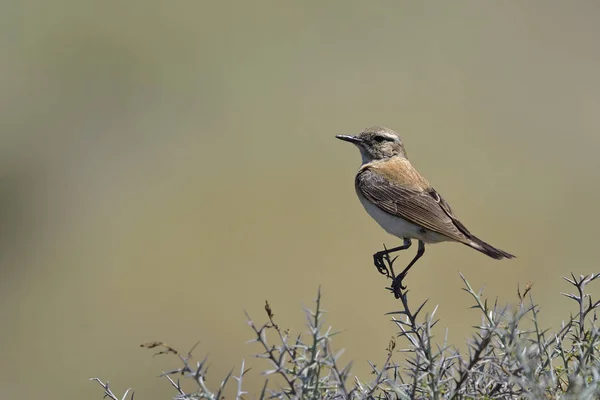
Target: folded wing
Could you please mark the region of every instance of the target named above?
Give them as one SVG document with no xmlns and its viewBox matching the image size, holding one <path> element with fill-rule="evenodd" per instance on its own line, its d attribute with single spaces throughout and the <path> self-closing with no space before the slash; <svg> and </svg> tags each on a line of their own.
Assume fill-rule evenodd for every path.
<svg viewBox="0 0 600 400">
<path fill-rule="evenodd" d="M 381 175 L 366 168 L 356 176 L 356 187 L 364 197 L 389 214 L 399 217 L 430 230 L 464 243 L 468 243 L 470 234 L 468 230 L 453 215 L 449 206 L 441 196 L 432 188 L 424 190 L 408 188 L 390 181 Z"/>
</svg>

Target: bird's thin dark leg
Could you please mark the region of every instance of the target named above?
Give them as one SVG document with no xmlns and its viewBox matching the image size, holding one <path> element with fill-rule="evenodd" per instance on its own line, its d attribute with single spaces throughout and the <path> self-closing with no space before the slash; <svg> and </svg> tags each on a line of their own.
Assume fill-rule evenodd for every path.
<svg viewBox="0 0 600 400">
<path fill-rule="evenodd" d="M 396 298 L 399 298 L 400 294 L 400 290 L 406 289 L 406 286 L 402 285 L 402 281 L 407 274 L 409 270 L 415 263 L 424 253 L 425 249 L 425 243 L 419 239 L 418 250 L 416 255 L 413 259 L 408 265 L 398 276 L 394 278 L 392 285 L 392 289 Z"/>
<path fill-rule="evenodd" d="M 384 262 L 384 257 L 394 252 L 407 249 L 411 246 L 412 243 L 410 239 L 404 237 L 404 241 L 403 245 L 390 249 L 385 249 L 387 250 L 377 252 L 373 256 L 374 264 L 380 273 L 385 275 L 390 276 L 389 272 Z M 392 280 L 394 275 L 392 269 Z M 390 269 L 393 263 L 390 262 Z"/>
</svg>

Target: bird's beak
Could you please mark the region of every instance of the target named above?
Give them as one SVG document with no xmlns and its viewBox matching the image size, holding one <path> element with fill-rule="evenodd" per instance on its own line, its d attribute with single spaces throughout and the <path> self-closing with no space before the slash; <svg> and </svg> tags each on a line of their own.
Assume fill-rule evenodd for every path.
<svg viewBox="0 0 600 400">
<path fill-rule="evenodd" d="M 350 142 L 356 144 L 362 143 L 363 142 L 362 139 L 359 138 L 355 136 L 347 135 L 336 135 L 336 139 L 337 138 L 344 141 Z"/>
</svg>

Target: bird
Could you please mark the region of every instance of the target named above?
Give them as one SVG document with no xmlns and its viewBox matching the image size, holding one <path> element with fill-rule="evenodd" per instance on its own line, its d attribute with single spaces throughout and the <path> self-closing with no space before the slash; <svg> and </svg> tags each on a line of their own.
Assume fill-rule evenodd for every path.
<svg viewBox="0 0 600 400">
<path fill-rule="evenodd" d="M 373 256 L 374 265 L 383 275 L 388 272 L 383 259 L 393 252 L 409 249 L 413 239 L 418 241 L 418 249 L 416 255 L 408 265 L 399 275 L 395 276 L 392 269 L 392 290 L 397 298 L 406 287 L 402 282 L 410 269 L 425 252 L 425 245 L 443 242 L 458 242 L 470 247 L 496 260 L 516 258 L 512 255 L 485 242 L 474 235 L 457 218 L 449 205 L 424 177 L 415 169 L 409 160 L 401 137 L 394 131 L 385 127 L 375 126 L 364 130 L 357 135 L 335 135 L 339 139 L 357 145 L 362 158 L 362 163 L 355 177 L 355 188 L 358 198 L 368 214 L 388 233 L 402 239 L 403 245 L 377 252 Z"/>
</svg>

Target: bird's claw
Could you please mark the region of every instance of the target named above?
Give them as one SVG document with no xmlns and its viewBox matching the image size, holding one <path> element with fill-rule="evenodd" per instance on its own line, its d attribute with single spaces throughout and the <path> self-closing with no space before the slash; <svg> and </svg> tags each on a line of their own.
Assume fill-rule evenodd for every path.
<svg viewBox="0 0 600 400">
<path fill-rule="evenodd" d="M 387 266 L 385 265 L 384 258 L 384 253 L 382 252 L 378 252 L 373 255 L 374 260 L 374 264 L 377 269 L 381 274 L 385 275 L 389 275 L 389 272 Z"/>
<path fill-rule="evenodd" d="M 393 293 L 396 298 L 399 298 L 401 295 L 401 291 L 407 289 L 407 286 L 403 285 L 402 282 L 405 276 L 405 274 L 400 274 L 394 278 L 391 288 Z"/>
</svg>

